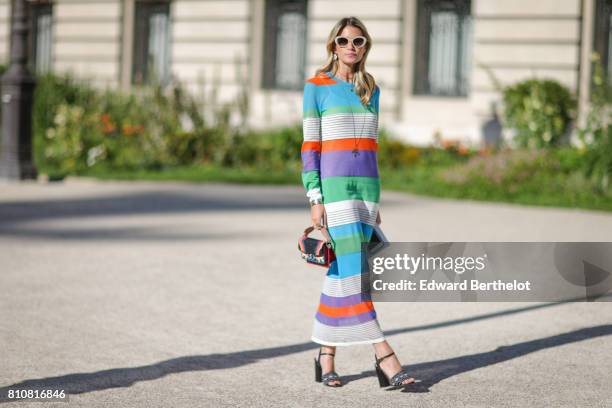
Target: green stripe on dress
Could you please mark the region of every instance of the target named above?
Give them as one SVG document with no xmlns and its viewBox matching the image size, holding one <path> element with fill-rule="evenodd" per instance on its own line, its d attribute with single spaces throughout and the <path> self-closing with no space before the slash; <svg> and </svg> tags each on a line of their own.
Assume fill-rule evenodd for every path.
<svg viewBox="0 0 612 408">
<path fill-rule="evenodd" d="M 366 113 L 371 113 L 376 114 L 375 109 L 372 107 L 367 108 L 362 105 L 356 106 L 358 105 L 346 105 L 344 106 L 334 106 L 329 108 L 322 112 L 321 116 L 326 116 L 341 113 L 359 114 Z"/>
<path fill-rule="evenodd" d="M 334 239 L 335 246 L 334 247 L 334 251 L 337 256 L 353 253 L 357 253 L 361 251 L 361 244 L 362 240 L 366 240 L 359 234 L 354 234 L 352 235 Z"/>
<path fill-rule="evenodd" d="M 322 188 L 320 182 L 320 170 L 309 170 L 311 171 L 302 172 L 301 174 L 302 178 L 302 182 L 306 190 L 308 191 L 313 188 L 318 188 L 316 187 Z"/>
<path fill-rule="evenodd" d="M 377 115 L 373 107 L 367 108 L 361 105 L 359 106 L 356 105 L 346 106 L 336 106 L 328 108 L 324 112 L 320 112 L 315 109 L 309 109 L 303 112 L 303 119 L 312 118 L 319 118 L 340 113 L 360 114 L 367 113 L 371 113 Z"/>
<path fill-rule="evenodd" d="M 303 111 L 303 119 L 312 118 L 319 118 L 321 117 L 320 112 L 316 109 L 308 109 Z"/>
<path fill-rule="evenodd" d="M 327 204 L 335 202 L 354 199 L 378 203 L 380 196 L 380 179 L 377 177 L 355 176 L 334 176 L 325 178 L 321 181 L 323 190 L 324 202 Z"/>
</svg>

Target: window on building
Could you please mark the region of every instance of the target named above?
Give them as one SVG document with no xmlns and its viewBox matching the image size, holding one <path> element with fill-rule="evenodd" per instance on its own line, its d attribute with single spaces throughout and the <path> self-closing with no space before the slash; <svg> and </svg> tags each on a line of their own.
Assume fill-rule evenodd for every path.
<svg viewBox="0 0 612 408">
<path fill-rule="evenodd" d="M 612 78 L 612 0 L 597 0 L 595 7 L 595 26 L 594 35 L 593 50 L 599 53 L 603 67 L 607 74 L 608 78 Z"/>
<path fill-rule="evenodd" d="M 52 13 L 52 4 L 48 3 L 28 3 L 29 7 L 28 11 L 29 15 L 30 29 L 28 41 L 29 61 L 29 68 L 31 72 L 35 72 L 41 74 L 48 72 L 52 69 L 52 22 L 53 18 Z"/>
<path fill-rule="evenodd" d="M 263 87 L 270 89 L 292 89 L 299 90 L 303 87 L 306 52 L 306 0 L 266 0 L 264 57 L 263 72 Z"/>
<path fill-rule="evenodd" d="M 133 58 L 132 83 L 139 85 L 156 82 L 166 84 L 170 78 L 170 25 L 169 10 L 170 6 L 168 2 L 137 1 L 135 5 L 134 41 Z"/>
<path fill-rule="evenodd" d="M 414 86 L 414 94 L 444 96 L 468 96 L 470 84 L 472 33 L 471 0 L 418 0 L 417 11 L 417 23 Z"/>
</svg>

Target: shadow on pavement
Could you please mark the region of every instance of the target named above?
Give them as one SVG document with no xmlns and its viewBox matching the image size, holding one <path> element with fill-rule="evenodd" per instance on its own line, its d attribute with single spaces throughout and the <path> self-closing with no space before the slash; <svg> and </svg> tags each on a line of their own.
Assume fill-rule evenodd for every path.
<svg viewBox="0 0 612 408">
<path fill-rule="evenodd" d="M 22 238 L 48 240 L 63 240 L 68 241 L 87 240 L 106 241 L 113 242 L 118 240 L 125 241 L 152 242 L 168 242 L 210 240 L 232 240 L 249 238 L 256 239 L 264 236 L 273 238 L 275 234 L 264 231 L 241 231 L 237 232 L 201 231 L 194 233 L 189 233 L 177 231 L 172 231 L 158 227 L 154 227 L 94 228 L 42 228 L 4 227 L 0 226 L 0 237 L 7 236 L 14 238 Z"/>
<path fill-rule="evenodd" d="M 556 335 L 509 345 L 497 347 L 495 350 L 473 354 L 442 360 L 410 365 L 405 367 L 408 372 L 420 382 L 415 383 L 402 387 L 404 392 L 428 392 L 432 386 L 443 380 L 465 372 L 513 359 L 540 350 L 560 346 L 571 343 L 612 334 L 612 325 L 601 325 L 576 330 Z M 366 377 L 375 375 L 375 371 L 371 370 L 357 374 L 343 377 L 345 383 Z"/>
<path fill-rule="evenodd" d="M 16 401 L 5 398 L 9 389 L 45 388 L 62 389 L 68 394 L 79 394 L 120 387 L 128 387 L 137 382 L 157 379 L 166 375 L 184 372 L 234 368 L 254 363 L 260 360 L 280 357 L 318 348 L 317 344 L 310 342 L 284 346 L 227 353 L 179 357 L 144 366 L 111 369 L 88 373 L 80 373 L 36 379 L 31 379 L 0 388 L 0 403 Z M 403 392 L 428 392 L 432 386 L 443 380 L 468 371 L 516 358 L 536 351 L 612 334 L 612 325 L 601 325 L 576 330 L 556 335 L 500 347 L 494 350 L 442 360 L 410 365 L 404 367 L 420 382 L 405 386 Z M 428 325 L 386 331 L 386 336 L 461 324 L 472 321 L 481 320 L 558 305 L 565 302 L 558 302 L 514 309 Z M 374 370 L 352 375 L 342 376 L 344 383 L 375 375 Z"/>
<path fill-rule="evenodd" d="M 31 222 L 36 220 L 81 217 L 147 215 L 212 211 L 251 211 L 255 210 L 266 211 L 275 211 L 279 209 L 292 210 L 308 210 L 305 196 L 281 190 L 273 193 L 267 191 L 257 194 L 250 193 L 244 190 L 237 189 L 223 192 L 204 188 L 185 191 L 151 191 L 100 197 L 85 198 L 0 202 L 0 226 L 16 224 L 23 221 Z"/>
<path fill-rule="evenodd" d="M 258 211 L 301 210 L 306 214 L 307 208 L 304 197 L 281 189 L 277 191 L 254 194 L 247 194 L 242 186 L 243 192 L 237 188 L 218 191 L 214 188 L 193 189 L 186 191 L 150 191 L 101 197 L 31 201 L 0 202 L 0 236 L 45 239 L 78 240 L 91 239 L 96 240 L 179 241 L 210 239 L 235 239 L 236 237 L 261 236 L 261 231 L 242 231 L 238 233 L 224 232 L 206 232 L 190 233 L 169 231 L 164 228 L 142 225 L 120 228 L 54 228 L 38 227 L 33 221 L 118 216 L 144 216 L 215 211 Z M 28 224 L 27 228 L 23 227 L 24 222 Z"/>
<path fill-rule="evenodd" d="M 16 225 L 24 221 L 30 222 L 38 220 L 79 217 L 147 215 L 212 211 L 260 211 L 295 210 L 309 211 L 305 194 L 300 188 L 248 185 L 217 185 L 202 184 L 167 187 L 161 184 L 155 187 L 149 187 L 147 191 L 135 191 L 128 193 L 118 193 L 111 195 L 71 198 L 37 199 L 0 202 L 0 233 L 4 225 Z M 383 206 L 408 205 L 418 206 L 418 199 L 408 197 L 401 202 L 391 196 L 383 201 Z M 95 193 L 83 192 L 83 194 L 93 195 Z"/>
</svg>

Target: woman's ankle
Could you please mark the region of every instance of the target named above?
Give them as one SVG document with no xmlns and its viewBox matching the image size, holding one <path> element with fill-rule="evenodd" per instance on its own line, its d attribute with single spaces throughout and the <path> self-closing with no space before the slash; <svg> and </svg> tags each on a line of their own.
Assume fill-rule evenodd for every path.
<svg viewBox="0 0 612 408">
<path fill-rule="evenodd" d="M 377 358 L 380 358 L 392 353 L 394 353 L 394 351 L 391 347 L 390 345 L 386 344 L 375 343 L 378 345 L 374 347 L 375 354 Z"/>
<path fill-rule="evenodd" d="M 328 353 L 335 354 L 336 348 L 335 346 L 321 346 L 321 353 Z"/>
</svg>

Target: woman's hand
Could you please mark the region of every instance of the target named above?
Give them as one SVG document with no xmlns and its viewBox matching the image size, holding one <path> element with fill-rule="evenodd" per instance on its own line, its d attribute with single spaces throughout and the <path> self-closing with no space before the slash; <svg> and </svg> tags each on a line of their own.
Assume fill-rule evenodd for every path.
<svg viewBox="0 0 612 408">
<path fill-rule="evenodd" d="M 380 210 L 378 210 L 376 219 L 376 223 L 379 224 L 381 223 Z"/>
<path fill-rule="evenodd" d="M 320 229 L 321 226 L 327 226 L 327 219 L 325 209 L 323 204 L 316 204 L 311 207 L 311 220 L 313 225 L 316 229 Z"/>
</svg>

